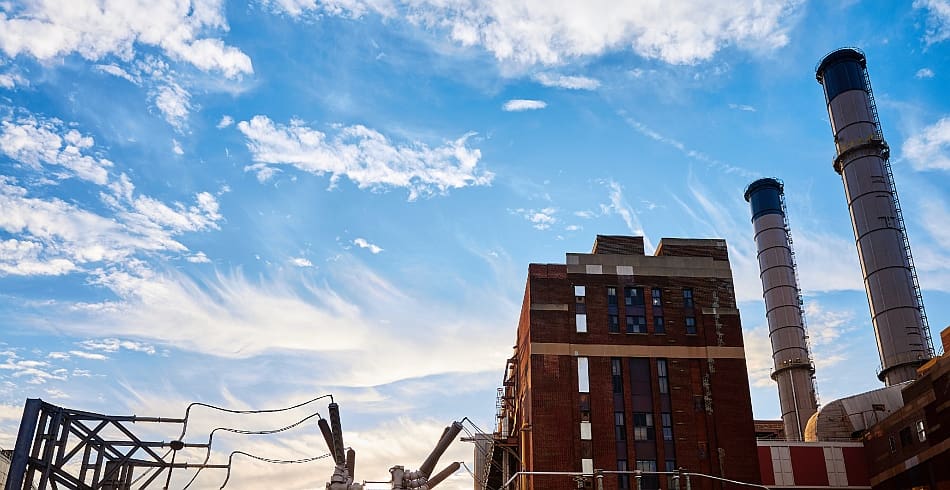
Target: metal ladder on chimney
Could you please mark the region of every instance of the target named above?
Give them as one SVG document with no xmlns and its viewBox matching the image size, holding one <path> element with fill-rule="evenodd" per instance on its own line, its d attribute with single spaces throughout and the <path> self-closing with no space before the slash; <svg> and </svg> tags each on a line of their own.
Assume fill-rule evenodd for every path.
<svg viewBox="0 0 950 490">
<path fill-rule="evenodd" d="M 867 92 L 868 108 L 875 125 L 875 133 L 883 145 L 883 164 L 888 180 L 888 186 L 890 190 L 896 215 L 896 222 L 903 242 L 904 252 L 912 281 L 917 307 L 921 320 L 921 329 L 920 334 L 922 338 L 923 346 L 931 358 L 936 354 L 931 336 L 929 324 L 924 307 L 921 289 L 913 258 L 895 183 L 892 169 L 889 159 L 889 148 L 884 140 L 875 100 L 871 87 L 870 80 L 867 70 L 864 70 L 865 85 Z"/>
<path fill-rule="evenodd" d="M 793 239 L 789 222 L 784 194 L 780 194 L 781 205 L 783 216 L 783 222 L 789 245 L 790 258 L 792 263 L 794 279 L 804 335 L 804 340 L 809 362 L 815 401 L 817 406 L 820 406 L 820 402 L 811 345 L 807 325 L 801 288 L 801 283 L 799 278 L 798 269 L 794 247 Z"/>
</svg>

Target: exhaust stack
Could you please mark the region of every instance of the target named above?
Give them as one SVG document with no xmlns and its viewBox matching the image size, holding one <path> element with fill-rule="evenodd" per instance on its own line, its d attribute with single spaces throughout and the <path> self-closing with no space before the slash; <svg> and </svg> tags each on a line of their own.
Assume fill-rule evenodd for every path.
<svg viewBox="0 0 950 490">
<path fill-rule="evenodd" d="M 823 86 L 837 153 L 833 167 L 842 177 L 850 213 L 881 362 L 878 378 L 889 386 L 916 378 L 916 368 L 933 357 L 933 347 L 907 236 L 889 161 L 889 148 L 883 137 L 866 67 L 865 53 L 853 48 L 842 48 L 827 55 L 816 68 L 816 79 Z"/>
<path fill-rule="evenodd" d="M 745 198 L 751 205 L 753 225 L 773 358 L 773 370 L 771 376 L 778 384 L 779 397 L 785 436 L 789 440 L 803 440 L 805 427 L 809 418 L 817 411 L 817 400 L 814 382 L 814 369 L 809 351 L 802 309 L 802 303 L 785 211 L 783 185 L 780 181 L 769 178 L 754 181 L 745 191 Z"/>
</svg>

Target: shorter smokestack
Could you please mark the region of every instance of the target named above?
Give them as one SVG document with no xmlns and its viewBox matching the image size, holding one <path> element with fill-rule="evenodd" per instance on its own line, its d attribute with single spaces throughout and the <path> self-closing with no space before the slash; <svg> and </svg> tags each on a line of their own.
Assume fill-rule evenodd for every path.
<svg viewBox="0 0 950 490">
<path fill-rule="evenodd" d="M 780 403 L 786 438 L 790 440 L 803 440 L 805 427 L 809 418 L 817 411 L 817 402 L 813 378 L 814 368 L 811 362 L 802 310 L 802 304 L 789 231 L 787 227 L 782 183 L 775 179 L 768 178 L 758 180 L 749 185 L 744 196 L 751 206 L 758 260 L 772 348 L 773 365 L 772 378 L 778 385 Z"/>
</svg>

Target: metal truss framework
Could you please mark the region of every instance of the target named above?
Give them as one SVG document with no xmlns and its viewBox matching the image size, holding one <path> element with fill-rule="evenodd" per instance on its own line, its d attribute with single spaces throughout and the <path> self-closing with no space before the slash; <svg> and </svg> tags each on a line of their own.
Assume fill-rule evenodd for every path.
<svg viewBox="0 0 950 490">
<path fill-rule="evenodd" d="M 178 450 L 188 447 L 208 448 L 209 444 L 186 444 L 180 441 L 143 441 L 126 424 L 141 423 L 185 424 L 186 419 L 127 416 L 111 416 L 59 407 L 36 399 L 28 399 L 25 406 L 8 477 L 4 490 L 34 489 L 39 490 L 130 490 L 133 482 L 133 471 L 144 468 L 139 488 L 147 488 L 165 473 L 167 483 L 173 469 L 198 468 L 228 468 L 228 465 L 175 463 L 174 457 Z M 164 448 L 169 448 L 162 454 L 158 454 Z M 171 453 L 171 460 L 165 459 Z"/>
<path fill-rule="evenodd" d="M 220 427 L 211 431 L 207 443 L 183 443 L 191 407 L 199 405 L 231 413 L 270 413 L 294 409 L 331 395 L 325 395 L 291 407 L 273 410 L 237 411 L 195 402 L 189 405 L 184 418 L 169 418 L 105 415 L 59 407 L 37 399 L 27 399 L 4 490 L 118 490 L 145 489 L 157 481 L 167 490 L 171 482 L 173 469 L 228 469 L 227 475 L 221 488 L 225 487 L 230 477 L 233 456 L 242 455 L 268 463 L 285 464 L 310 462 L 333 456 L 335 467 L 326 490 L 364 490 L 363 484 L 354 481 L 355 451 L 344 446 L 338 405 L 331 401 L 328 407 L 330 420 L 320 418 L 317 423 L 332 453 L 321 456 L 295 460 L 279 460 L 257 456 L 241 451 L 232 451 L 227 464 L 207 464 L 214 431 L 223 430 L 244 434 L 272 434 L 296 427 L 318 414 L 312 414 L 294 424 L 276 430 L 250 431 Z M 436 446 L 417 471 L 410 471 L 401 466 L 392 466 L 390 483 L 393 490 L 430 490 L 457 471 L 461 463 L 455 462 L 433 476 L 433 471 L 443 453 L 463 428 L 462 422 L 455 422 L 446 428 Z M 169 441 L 144 441 L 127 426 L 135 423 L 155 423 L 181 426 L 181 434 L 178 439 Z M 175 462 L 176 455 L 184 448 L 202 448 L 208 451 L 203 463 Z"/>
</svg>

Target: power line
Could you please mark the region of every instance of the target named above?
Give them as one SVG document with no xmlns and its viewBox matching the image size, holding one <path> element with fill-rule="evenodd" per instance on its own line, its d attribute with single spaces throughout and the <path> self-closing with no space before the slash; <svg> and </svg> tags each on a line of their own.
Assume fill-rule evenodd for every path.
<svg viewBox="0 0 950 490">
<path fill-rule="evenodd" d="M 297 464 L 306 463 L 327 458 L 332 456 L 332 453 L 327 453 L 319 456 L 294 460 L 282 460 L 266 458 L 241 451 L 233 451 L 229 456 L 228 461 L 226 478 L 218 490 L 224 489 L 228 482 L 230 477 L 231 469 L 234 456 L 240 454 L 254 459 L 273 464 Z"/>
<path fill-rule="evenodd" d="M 187 429 L 189 415 L 192 408 L 196 406 L 204 407 L 224 412 L 238 414 L 250 414 L 273 413 L 286 411 L 302 407 L 321 399 L 329 397 L 332 404 L 333 398 L 333 394 L 327 394 L 287 407 L 275 409 L 251 410 L 238 410 L 221 407 L 199 402 L 193 402 L 186 408 L 182 430 L 179 440 L 183 440 Z"/>
<path fill-rule="evenodd" d="M 209 434 L 206 455 L 204 460 L 191 479 L 182 489 L 185 490 L 191 486 L 210 459 L 212 440 L 215 432 L 220 430 L 245 435 L 264 435 L 278 433 L 291 429 L 300 425 L 306 421 L 314 417 L 320 418 L 319 413 L 314 413 L 290 425 L 278 429 L 257 431 L 251 431 L 239 429 L 222 427 L 218 427 L 212 430 Z"/>
</svg>

